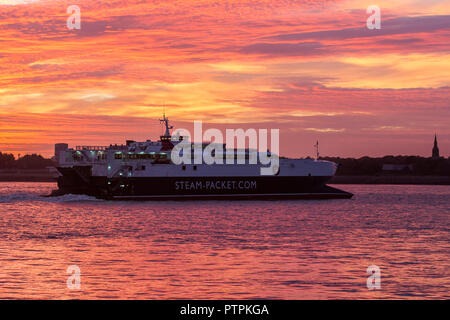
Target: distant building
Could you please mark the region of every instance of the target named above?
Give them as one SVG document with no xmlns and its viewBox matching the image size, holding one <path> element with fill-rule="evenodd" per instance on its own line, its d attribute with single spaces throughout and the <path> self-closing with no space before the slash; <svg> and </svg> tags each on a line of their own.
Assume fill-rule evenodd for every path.
<svg viewBox="0 0 450 320">
<path fill-rule="evenodd" d="M 435 159 L 439 159 L 440 157 L 440 155 L 437 141 L 437 137 L 435 134 L 434 146 L 432 152 L 432 158 Z"/>
<path fill-rule="evenodd" d="M 59 163 L 60 155 L 61 152 L 67 150 L 68 148 L 68 144 L 64 143 L 57 143 L 59 144 L 55 144 L 55 156 L 54 156 L 56 163 Z"/>
<path fill-rule="evenodd" d="M 388 172 L 412 172 L 413 170 L 413 165 L 409 164 L 405 165 L 401 164 L 383 164 L 382 169 L 383 171 Z"/>
</svg>

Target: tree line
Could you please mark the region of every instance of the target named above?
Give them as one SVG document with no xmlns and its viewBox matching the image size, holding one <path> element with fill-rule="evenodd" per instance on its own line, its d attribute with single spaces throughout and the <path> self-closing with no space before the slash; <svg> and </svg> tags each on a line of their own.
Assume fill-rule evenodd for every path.
<svg viewBox="0 0 450 320">
<path fill-rule="evenodd" d="M 13 154 L 5 153 L 0 152 L 0 169 L 43 169 L 50 166 L 54 166 L 54 162 L 50 159 L 47 159 L 37 154 L 26 155 L 22 157 L 16 159 Z"/>
<path fill-rule="evenodd" d="M 402 170 L 394 172 L 398 175 L 429 175 L 450 176 L 450 158 L 445 158 L 435 159 L 416 156 L 387 156 L 380 158 L 363 157 L 358 159 L 352 158 L 328 157 L 321 157 L 320 159 L 334 162 L 338 164 L 338 169 L 336 175 L 372 175 L 393 174 L 383 170 L 383 164 L 389 164 L 411 166 L 412 170 L 406 167 Z M 17 159 L 12 154 L 0 152 L 0 169 L 43 169 L 50 166 L 56 165 L 51 159 L 47 159 L 37 154 L 26 155 Z"/>
<path fill-rule="evenodd" d="M 331 161 L 339 164 L 336 175 L 346 176 L 347 175 L 382 175 L 386 174 L 407 175 L 421 175 L 444 176 L 450 176 L 450 160 L 442 157 L 438 159 L 427 158 L 416 156 L 384 156 L 386 157 L 379 158 L 363 157 L 358 159 L 350 158 L 328 157 L 321 157 L 320 159 Z M 384 164 L 402 165 L 406 166 L 401 170 L 393 172 L 388 172 L 382 168 Z"/>
</svg>

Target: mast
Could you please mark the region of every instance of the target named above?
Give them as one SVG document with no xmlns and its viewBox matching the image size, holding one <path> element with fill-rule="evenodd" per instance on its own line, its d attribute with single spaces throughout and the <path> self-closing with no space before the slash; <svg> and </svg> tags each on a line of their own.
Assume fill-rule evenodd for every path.
<svg viewBox="0 0 450 320">
<path fill-rule="evenodd" d="M 169 137 L 171 136 L 170 131 L 172 128 L 173 130 L 173 126 L 169 126 L 169 120 L 165 115 L 165 111 L 163 114 L 163 119 L 160 119 L 160 123 L 164 123 L 165 128 L 165 132 L 163 136 L 165 137 Z"/>
</svg>

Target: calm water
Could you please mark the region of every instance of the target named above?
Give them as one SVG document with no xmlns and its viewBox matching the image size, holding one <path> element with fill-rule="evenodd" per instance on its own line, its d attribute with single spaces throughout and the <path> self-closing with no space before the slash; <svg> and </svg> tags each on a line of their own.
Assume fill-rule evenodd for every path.
<svg viewBox="0 0 450 320">
<path fill-rule="evenodd" d="M 106 202 L 87 197 L 70 195 L 51 199 L 39 197 L 56 187 L 50 183 L 0 183 L 0 298 L 67 299 L 71 298 L 154 299 L 237 299 L 260 298 L 292 299 L 359 298 L 450 298 L 449 255 L 450 250 L 449 234 L 450 186 L 340 186 L 356 194 L 353 200 L 263 202 Z M 370 264 L 381 267 L 381 290 L 369 291 L 366 286 L 366 269 Z M 68 276 L 66 270 L 69 265 L 77 265 L 81 270 L 81 290 L 68 290 L 66 283 Z"/>
</svg>

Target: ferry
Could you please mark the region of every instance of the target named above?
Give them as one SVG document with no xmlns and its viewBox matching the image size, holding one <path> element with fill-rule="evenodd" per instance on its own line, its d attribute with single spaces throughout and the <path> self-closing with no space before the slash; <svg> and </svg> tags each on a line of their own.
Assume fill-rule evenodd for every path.
<svg viewBox="0 0 450 320">
<path fill-rule="evenodd" d="M 67 144 L 60 144 L 55 154 L 58 163 L 57 168 L 60 174 L 58 178 L 58 188 L 53 195 L 74 194 L 83 194 L 109 200 L 201 200 L 244 199 L 276 200 L 287 199 L 350 199 L 353 194 L 325 185 L 336 173 L 337 166 L 335 163 L 312 158 L 298 159 L 279 158 L 279 163 L 273 175 L 261 175 L 262 164 L 239 163 L 229 164 L 174 164 L 171 158 L 171 152 L 176 145 L 183 141 L 183 137 L 170 135 L 173 127 L 169 125 L 169 119 L 164 116 L 161 120 L 165 127 L 165 132 L 158 141 L 147 140 L 143 142 L 128 140 L 123 145 L 95 146 L 78 146 L 70 149 Z M 244 158 L 248 160 L 250 149 L 224 150 L 224 157 Z M 193 151 L 195 143 L 191 143 Z"/>
</svg>

